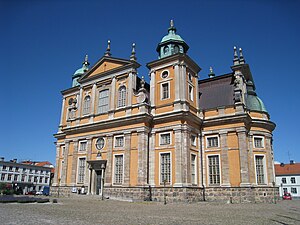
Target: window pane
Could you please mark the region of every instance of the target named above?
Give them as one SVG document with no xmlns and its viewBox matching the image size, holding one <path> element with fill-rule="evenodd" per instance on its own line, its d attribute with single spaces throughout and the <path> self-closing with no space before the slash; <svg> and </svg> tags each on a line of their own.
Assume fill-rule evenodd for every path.
<svg viewBox="0 0 300 225">
<path fill-rule="evenodd" d="M 115 158 L 115 184 L 122 184 L 123 182 L 123 155 L 116 155 Z"/>
<path fill-rule="evenodd" d="M 162 154 L 161 155 L 161 183 L 164 183 L 164 181 L 169 184 L 171 181 L 171 168 L 170 153 L 164 153 Z"/>
<path fill-rule="evenodd" d="M 83 115 L 86 115 L 90 113 L 90 96 L 86 96 L 84 100 L 83 107 Z"/>
<path fill-rule="evenodd" d="M 99 93 L 98 109 L 98 113 L 106 113 L 108 110 L 108 102 L 109 104 L 108 95 L 108 90 L 104 90 Z"/>
<path fill-rule="evenodd" d="M 118 107 L 124 107 L 126 104 L 126 88 L 127 87 L 123 86 L 119 88 L 118 95 Z"/>
<path fill-rule="evenodd" d="M 78 170 L 78 183 L 82 183 L 84 182 L 85 174 L 85 164 L 86 160 L 85 158 L 81 158 L 79 159 Z"/>
<path fill-rule="evenodd" d="M 220 179 L 219 162 L 219 156 L 217 155 L 213 156 L 208 156 L 209 173 L 209 183 L 212 184 L 220 184 Z"/>
<path fill-rule="evenodd" d="M 256 156 L 255 160 L 256 162 L 256 170 L 257 180 L 257 184 L 265 184 L 264 172 L 264 168 L 263 161 L 264 156 Z"/>
</svg>

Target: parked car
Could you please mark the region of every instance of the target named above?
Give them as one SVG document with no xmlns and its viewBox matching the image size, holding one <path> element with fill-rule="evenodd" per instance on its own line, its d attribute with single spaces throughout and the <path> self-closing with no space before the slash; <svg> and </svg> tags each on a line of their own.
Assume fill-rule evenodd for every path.
<svg viewBox="0 0 300 225">
<path fill-rule="evenodd" d="M 32 191 L 30 191 L 24 194 L 28 195 L 36 195 L 36 191 L 34 190 Z"/>
<path fill-rule="evenodd" d="M 283 200 L 292 200 L 292 197 L 290 193 L 284 193 L 283 198 Z"/>
</svg>

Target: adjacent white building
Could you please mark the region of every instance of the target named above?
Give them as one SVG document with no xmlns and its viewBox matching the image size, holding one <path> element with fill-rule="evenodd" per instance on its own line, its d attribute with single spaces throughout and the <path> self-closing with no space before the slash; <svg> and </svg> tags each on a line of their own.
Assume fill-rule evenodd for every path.
<svg viewBox="0 0 300 225">
<path fill-rule="evenodd" d="M 280 164 L 275 164 L 275 169 L 276 183 L 279 187 L 280 196 L 282 196 L 284 192 L 291 193 L 291 194 L 293 198 L 300 198 L 300 163 L 295 163 L 291 160 L 290 164 L 286 164 L 282 163 Z"/>
<path fill-rule="evenodd" d="M 4 158 L 1 158 L 0 163 L 0 183 L 11 183 L 15 189 L 20 188 L 24 194 L 32 190 L 39 191 L 45 186 L 49 186 L 51 177 L 51 170 L 53 170 L 53 165 L 48 163 L 42 162 L 38 163 L 27 161 L 28 162 L 17 163 L 17 160 L 4 161 Z"/>
</svg>

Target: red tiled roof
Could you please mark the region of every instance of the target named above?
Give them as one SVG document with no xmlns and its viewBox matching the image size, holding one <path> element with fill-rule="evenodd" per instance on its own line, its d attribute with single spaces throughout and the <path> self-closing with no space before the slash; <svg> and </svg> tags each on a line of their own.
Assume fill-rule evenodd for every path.
<svg viewBox="0 0 300 225">
<path fill-rule="evenodd" d="M 292 164 L 284 164 L 282 167 L 281 164 L 275 164 L 275 175 L 294 175 L 299 174 L 300 176 L 300 163 L 296 163 Z"/>
<path fill-rule="evenodd" d="M 39 166 L 51 165 L 53 164 L 48 161 L 41 161 L 43 162 L 38 162 L 34 165 Z"/>
</svg>

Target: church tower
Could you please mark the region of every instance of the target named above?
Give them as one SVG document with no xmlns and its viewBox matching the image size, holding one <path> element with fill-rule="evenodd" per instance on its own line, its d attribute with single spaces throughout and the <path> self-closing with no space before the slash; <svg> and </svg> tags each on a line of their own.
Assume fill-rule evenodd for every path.
<svg viewBox="0 0 300 225">
<path fill-rule="evenodd" d="M 150 139 L 149 158 L 149 184 L 157 186 L 163 185 L 164 181 L 167 185 L 181 187 L 199 183 L 197 175 L 190 177 L 191 169 L 196 170 L 196 165 L 199 165 L 198 161 L 199 157 L 197 149 L 198 143 L 198 137 L 201 120 L 198 116 L 198 100 L 197 96 L 198 90 L 198 74 L 201 69 L 187 54 L 188 46 L 184 40 L 176 33 L 176 29 L 171 19 L 171 25 L 166 36 L 163 37 L 157 48 L 159 59 L 146 64 L 150 71 L 150 95 L 151 113 L 153 116 L 153 126 Z M 190 159 L 192 156 L 193 168 L 191 168 Z"/>
</svg>

